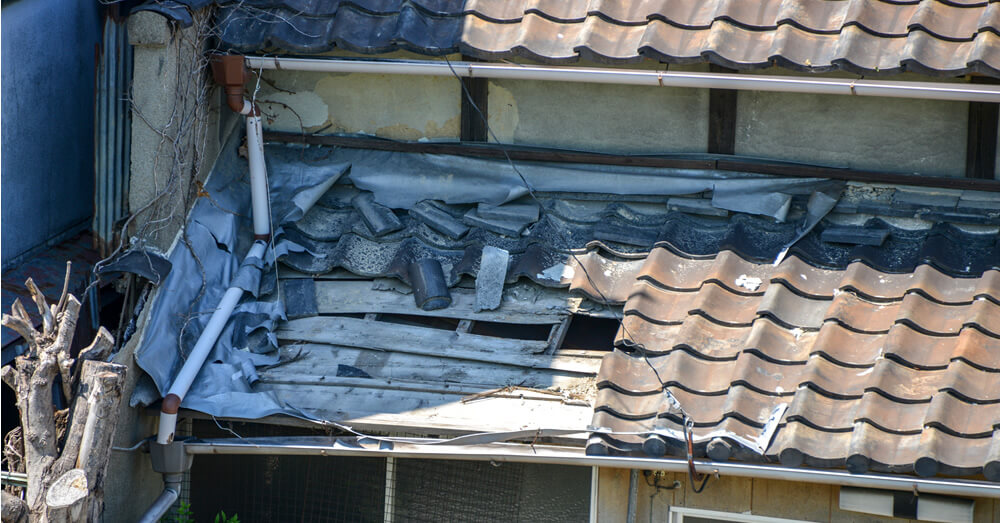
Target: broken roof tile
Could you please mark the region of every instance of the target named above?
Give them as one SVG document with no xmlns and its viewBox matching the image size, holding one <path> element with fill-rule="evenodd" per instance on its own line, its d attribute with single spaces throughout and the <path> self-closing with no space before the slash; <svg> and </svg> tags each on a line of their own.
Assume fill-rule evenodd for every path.
<svg viewBox="0 0 1000 523">
<path fill-rule="evenodd" d="M 790 257 L 776 267 L 723 250 L 712 256 L 693 257 L 662 241 L 635 271 L 636 259 L 628 262 L 635 281 L 624 305 L 626 316 L 616 341 L 617 349 L 605 357 L 598 376 L 598 392 L 593 425 L 614 431 L 594 433 L 587 451 L 594 453 L 684 453 L 683 441 L 670 436 L 682 430 L 682 414 L 671 410 L 661 391 L 666 386 L 694 421 L 695 453 L 707 454 L 709 440 L 720 437 L 731 443 L 735 459 L 776 459 L 789 466 L 849 467 L 852 471 L 968 475 L 987 471 L 991 480 L 1000 480 L 990 440 L 1000 423 L 1000 314 L 999 271 L 975 256 L 966 259 L 985 269 L 977 274 L 950 271 L 927 263 L 889 273 L 859 260 L 837 267 L 817 268 L 800 257 Z M 787 405 L 774 438 L 762 455 L 747 446 L 758 439 L 768 418 L 780 404 Z M 593 256 L 581 259 L 589 272 L 606 271 L 616 261 Z M 726 284 L 748 274 L 761 279 L 760 293 Z M 618 289 L 627 286 L 627 277 L 610 282 Z M 913 244 L 907 252 L 917 252 L 927 247 Z"/>
</svg>

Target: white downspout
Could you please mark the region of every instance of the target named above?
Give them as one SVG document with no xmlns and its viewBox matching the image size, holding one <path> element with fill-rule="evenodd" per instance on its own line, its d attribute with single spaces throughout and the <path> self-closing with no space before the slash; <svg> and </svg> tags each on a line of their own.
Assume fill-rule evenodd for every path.
<svg viewBox="0 0 1000 523">
<path fill-rule="evenodd" d="M 156 442 L 163 444 L 170 443 L 174 439 L 179 408 L 187 393 L 244 292 L 241 288 L 233 286 L 227 290 L 163 400 Z M 263 258 L 270 240 L 271 229 L 266 168 L 264 159 L 262 129 L 260 110 L 251 102 L 244 99 L 240 113 L 246 115 L 246 122 L 252 207 L 253 228 L 255 241 L 245 258 Z"/>
</svg>

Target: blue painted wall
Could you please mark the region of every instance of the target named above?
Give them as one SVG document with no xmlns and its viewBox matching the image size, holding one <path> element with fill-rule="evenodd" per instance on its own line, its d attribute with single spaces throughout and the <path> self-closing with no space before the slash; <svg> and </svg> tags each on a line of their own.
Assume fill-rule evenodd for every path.
<svg viewBox="0 0 1000 523">
<path fill-rule="evenodd" d="M 93 210 L 94 94 L 95 47 L 100 40 L 99 2 L 92 0 L 21 0 L 4 3 L 0 14 L 2 58 L 0 85 L 2 89 L 2 134 L 0 204 L 0 258 L 5 269 L 19 256 L 88 221 Z"/>
</svg>

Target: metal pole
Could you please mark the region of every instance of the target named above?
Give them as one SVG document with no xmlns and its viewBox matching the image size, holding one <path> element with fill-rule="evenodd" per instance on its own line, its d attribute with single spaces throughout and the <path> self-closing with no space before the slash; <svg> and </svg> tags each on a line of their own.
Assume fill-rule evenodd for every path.
<svg viewBox="0 0 1000 523">
<path fill-rule="evenodd" d="M 631 469 L 630 471 L 628 504 L 627 509 L 627 523 L 635 523 L 636 519 L 637 505 L 638 475 L 638 469 Z"/>
<path fill-rule="evenodd" d="M 386 458 L 386 472 L 384 502 L 384 515 L 383 519 L 384 523 L 394 523 L 395 519 L 396 505 L 396 498 L 395 494 L 396 488 L 396 458 L 390 456 Z"/>
<path fill-rule="evenodd" d="M 598 519 L 599 499 L 599 473 L 600 469 L 596 466 L 591 466 L 591 473 L 592 474 L 591 481 L 590 501 L 589 522 L 591 523 L 597 523 Z"/>
</svg>

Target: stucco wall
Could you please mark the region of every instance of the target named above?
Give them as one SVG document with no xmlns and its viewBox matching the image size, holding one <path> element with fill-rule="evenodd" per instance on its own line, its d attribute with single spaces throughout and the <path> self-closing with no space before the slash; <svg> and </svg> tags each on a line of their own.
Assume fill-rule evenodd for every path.
<svg viewBox="0 0 1000 523">
<path fill-rule="evenodd" d="M 129 212 L 135 214 L 129 235 L 142 235 L 147 245 L 166 251 L 172 243 L 196 195 L 196 181 L 203 181 L 217 158 L 227 127 L 220 125 L 220 108 L 228 113 L 217 88 L 209 81 L 207 69 L 202 61 L 205 42 L 198 37 L 199 23 L 207 18 L 207 12 L 197 12 L 195 26 L 181 29 L 157 13 L 139 12 L 128 18 L 129 41 L 134 47 L 133 60 L 131 157 L 130 162 Z"/>
<path fill-rule="evenodd" d="M 669 486 L 676 480 L 681 484 L 678 488 L 669 490 L 652 488 L 640 471 L 637 499 L 636 521 L 641 523 L 667 521 L 670 506 L 676 506 L 819 522 L 902 523 L 910 520 L 869 515 L 841 510 L 839 506 L 839 487 L 831 485 L 732 477 L 713 478 L 700 495 L 693 492 L 686 474 L 669 473 L 659 481 L 660 485 Z M 597 522 L 602 523 L 626 522 L 630 470 L 602 468 L 599 473 Z M 1000 501 L 977 497 L 974 518 L 975 523 L 1000 523 Z"/>
<path fill-rule="evenodd" d="M 22 0 L 14 2 L 4 2 L 0 16 L 2 47 L 2 155 L 0 161 L 2 172 L 2 256 L 4 268 L 32 249 L 59 240 L 63 233 L 78 232 L 87 222 L 93 211 L 94 81 L 95 46 L 100 40 L 99 4 L 95 2 L 68 2 L 57 0 Z"/>
<path fill-rule="evenodd" d="M 162 475 L 153 471 L 149 454 L 139 451 L 126 452 L 114 450 L 110 457 L 105 478 L 105 522 L 129 522 L 138 520 L 164 487 Z M 155 433 L 158 419 L 149 415 L 141 408 L 129 407 L 129 400 L 143 371 L 135 365 L 134 352 L 144 335 L 149 313 L 148 306 L 139 317 L 139 335 L 133 336 L 113 358 L 113 362 L 129 366 L 122 392 L 122 403 L 119 410 L 119 419 L 112 445 L 121 448 L 128 448 Z"/>
<path fill-rule="evenodd" d="M 460 131 L 461 88 L 457 80 L 445 77 L 383 75 L 379 74 L 330 74 L 287 71 L 264 71 L 257 97 L 266 116 L 265 129 L 292 132 L 360 133 L 401 140 L 436 139 L 458 139 Z M 387 55 L 383 58 L 424 58 L 401 52 Z M 251 81 L 250 90 L 256 89 L 257 85 Z"/>
<path fill-rule="evenodd" d="M 968 105 L 960 102 L 741 91 L 737 97 L 736 154 L 869 170 L 944 176 L 964 176 Z M 500 142 L 621 153 L 705 152 L 707 148 L 709 93 L 706 89 L 645 87 L 536 81 L 490 80 L 488 110 L 490 125 Z M 459 138 L 461 90 L 454 78 L 378 75 L 303 73 L 287 71 L 265 71 L 259 97 L 274 102 L 266 106 L 268 129 L 294 132 L 365 133 L 400 140 Z M 892 79 L 919 81 L 939 80 L 907 74 Z M 630 66 L 650 70 L 663 67 L 651 62 Z M 753 74 L 795 74 L 786 70 L 773 69 Z M 670 69 L 706 71 L 702 65 Z M 389 57 L 427 58 L 398 53 Z M 843 74 L 825 76 L 850 77 Z"/>
<path fill-rule="evenodd" d="M 500 142 L 621 153 L 706 152 L 708 133 L 709 91 L 704 89 L 648 87 L 584 83 L 566 83 L 542 81 L 490 80 L 489 85 L 489 123 Z M 662 65 L 646 61 L 629 67 L 635 69 L 652 70 L 663 69 Z M 689 67 L 672 67 L 671 70 L 708 71 L 707 65 Z"/>
<path fill-rule="evenodd" d="M 735 154 L 848 167 L 861 170 L 873 170 L 943 176 L 964 176 L 968 125 L 968 103 L 912 99 L 843 96 L 749 91 L 740 91 L 738 97 Z M 940 81 L 936 79 L 907 74 L 892 78 L 901 81 Z M 787 70 L 769 70 L 753 74 L 792 75 Z M 829 76 L 851 78 L 843 74 Z"/>
</svg>

